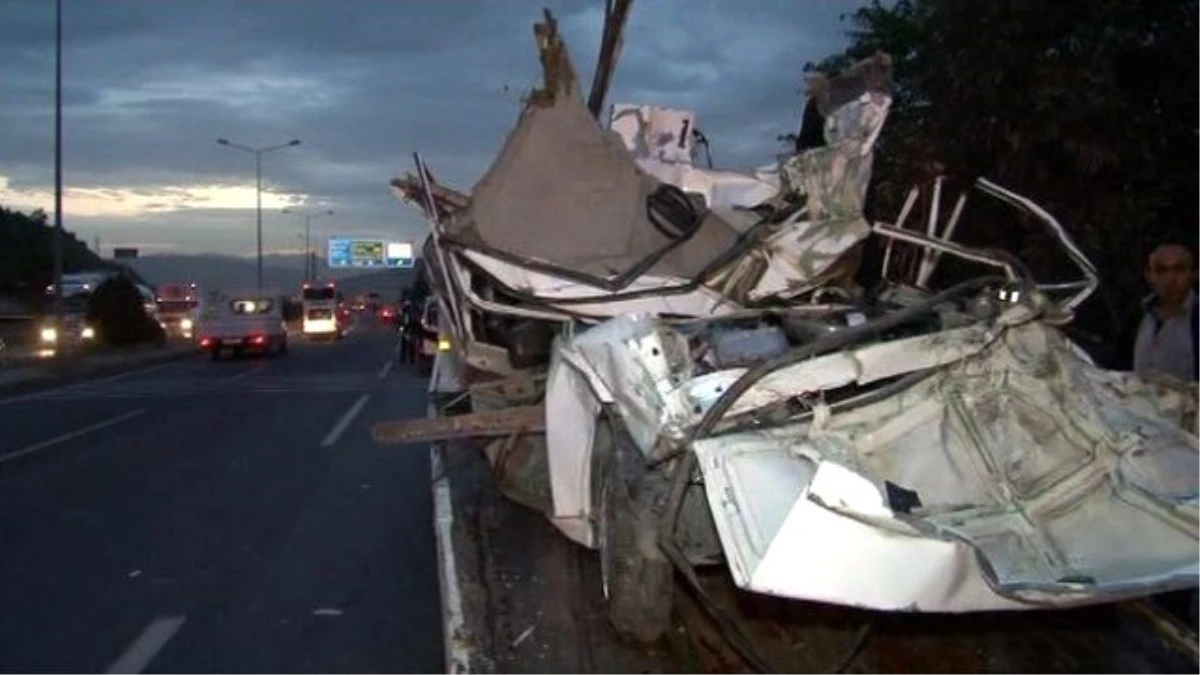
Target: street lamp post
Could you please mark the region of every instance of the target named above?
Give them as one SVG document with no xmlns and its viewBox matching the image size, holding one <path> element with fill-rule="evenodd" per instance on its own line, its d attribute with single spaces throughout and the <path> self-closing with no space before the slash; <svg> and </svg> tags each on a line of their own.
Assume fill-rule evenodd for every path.
<svg viewBox="0 0 1200 675">
<path fill-rule="evenodd" d="M 53 244 L 54 325 L 58 345 L 70 344 L 69 340 L 62 340 L 63 322 L 62 282 L 63 266 L 63 212 L 62 145 L 62 0 L 56 0 L 55 52 L 55 112 L 54 135 L 54 175 L 55 187 L 54 202 L 55 206 Z"/>
<path fill-rule="evenodd" d="M 311 221 L 314 217 L 318 217 L 326 215 L 334 215 L 334 210 L 324 210 L 315 213 L 286 208 L 281 211 L 286 214 L 303 216 L 305 226 L 304 237 L 304 253 L 305 259 L 304 278 L 306 282 L 311 281 L 315 274 L 315 265 L 312 265 L 312 258 L 310 241 L 311 239 Z"/>
<path fill-rule="evenodd" d="M 215 141 L 222 145 L 254 154 L 256 159 L 256 221 L 257 243 L 257 287 L 260 291 L 263 287 L 263 246 L 261 201 L 262 183 L 262 156 L 269 152 L 300 145 L 301 141 L 297 138 L 287 143 L 259 148 L 255 148 L 234 143 L 224 138 L 220 138 Z"/>
</svg>

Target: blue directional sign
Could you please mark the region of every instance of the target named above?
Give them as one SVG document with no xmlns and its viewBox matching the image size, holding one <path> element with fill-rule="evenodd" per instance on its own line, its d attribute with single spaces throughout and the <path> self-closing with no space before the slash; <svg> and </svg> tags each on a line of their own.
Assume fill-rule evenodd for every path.
<svg viewBox="0 0 1200 675">
<path fill-rule="evenodd" d="M 389 241 L 380 239 L 333 237 L 329 239 L 328 264 L 330 268 L 340 269 L 345 268 L 373 268 L 377 269 L 400 268 L 411 268 L 414 264 L 413 245 L 409 242 Z"/>
</svg>

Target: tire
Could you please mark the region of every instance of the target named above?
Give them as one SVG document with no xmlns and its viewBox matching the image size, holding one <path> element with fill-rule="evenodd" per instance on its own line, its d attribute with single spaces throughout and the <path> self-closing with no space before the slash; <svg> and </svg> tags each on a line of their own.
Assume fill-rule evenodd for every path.
<svg viewBox="0 0 1200 675">
<path fill-rule="evenodd" d="M 669 485 L 664 474 L 651 472 L 646 468 L 643 457 L 619 422 L 610 422 L 611 443 L 599 444 L 594 466 L 602 471 L 597 499 L 597 529 L 603 589 L 609 620 L 620 635 L 644 643 L 651 643 L 660 639 L 670 628 L 674 586 L 674 569 L 657 545 L 657 523 Z"/>
<path fill-rule="evenodd" d="M 211 359 L 214 361 L 221 361 L 221 348 L 215 348 L 211 350 Z"/>
</svg>

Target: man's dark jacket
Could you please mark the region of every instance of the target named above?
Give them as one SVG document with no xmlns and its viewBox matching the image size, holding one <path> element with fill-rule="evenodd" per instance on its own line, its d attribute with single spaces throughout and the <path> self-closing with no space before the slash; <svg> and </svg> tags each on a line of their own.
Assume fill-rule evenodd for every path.
<svg viewBox="0 0 1200 675">
<path fill-rule="evenodd" d="M 1121 333 L 1117 335 L 1117 342 L 1109 369 L 1133 371 L 1133 354 L 1138 342 L 1138 332 L 1141 328 L 1142 319 L 1146 318 L 1146 312 L 1151 311 L 1158 298 L 1151 297 L 1143 303 L 1139 303 L 1138 307 L 1121 327 Z M 1192 319 L 1192 360 L 1195 371 L 1193 376 L 1200 382 L 1200 299 L 1199 294 L 1193 294 Z"/>
</svg>

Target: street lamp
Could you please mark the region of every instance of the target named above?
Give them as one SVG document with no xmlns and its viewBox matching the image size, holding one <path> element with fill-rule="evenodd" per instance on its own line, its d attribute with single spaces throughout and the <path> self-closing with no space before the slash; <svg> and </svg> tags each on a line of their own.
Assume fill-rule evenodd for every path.
<svg viewBox="0 0 1200 675">
<path fill-rule="evenodd" d="M 57 344 L 69 345 L 70 341 L 62 341 L 63 329 L 62 277 L 63 273 L 63 212 L 62 131 L 62 0 L 56 0 L 55 45 L 55 111 L 54 134 L 54 229 L 52 249 L 54 298 L 53 305 L 55 330 L 58 337 Z M 56 353 L 60 352 L 56 345 Z"/>
<path fill-rule="evenodd" d="M 301 141 L 296 139 L 284 144 L 259 148 L 255 148 L 234 143 L 224 138 L 220 138 L 215 141 L 221 145 L 251 153 L 255 155 L 256 163 L 256 220 L 257 242 L 257 286 L 260 291 L 263 287 L 263 247 L 261 202 L 262 180 L 262 156 L 269 152 L 300 145 Z"/>
<path fill-rule="evenodd" d="M 325 215 L 335 215 L 333 210 L 325 210 L 314 213 L 288 208 L 284 208 L 281 213 L 287 214 L 303 216 L 305 225 L 304 239 L 305 265 L 304 278 L 306 282 L 311 281 L 315 274 L 315 265 L 311 264 L 312 258 L 310 243 L 311 231 L 311 220 L 315 217 L 319 217 Z"/>
</svg>

